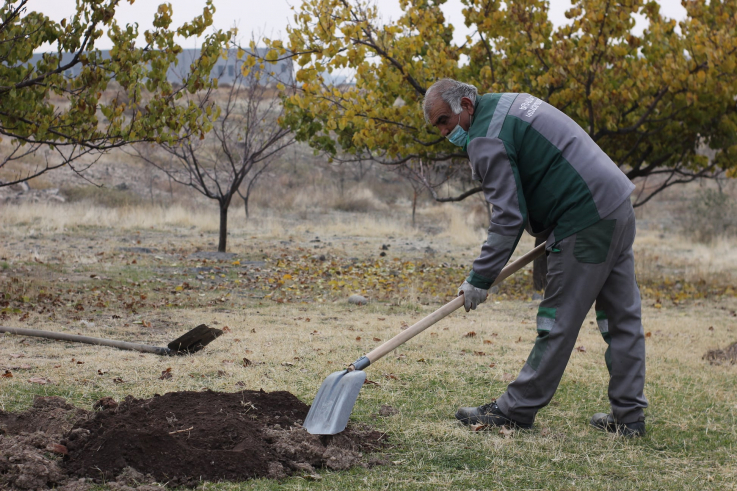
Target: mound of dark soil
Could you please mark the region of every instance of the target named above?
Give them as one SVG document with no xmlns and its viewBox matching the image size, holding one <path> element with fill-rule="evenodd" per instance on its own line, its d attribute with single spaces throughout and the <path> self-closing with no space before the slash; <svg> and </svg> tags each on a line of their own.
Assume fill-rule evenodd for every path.
<svg viewBox="0 0 737 491">
<path fill-rule="evenodd" d="M 386 463 L 381 460 L 364 458 L 363 453 L 379 449 L 384 445 L 384 437 L 380 432 L 350 428 L 335 436 L 312 436 L 300 426 L 310 408 L 288 392 L 245 391 L 235 393 L 203 392 L 175 392 L 147 399 L 136 399 L 130 396 L 118 404 L 107 397 L 95 404 L 96 413 L 74 408 L 58 397 L 38 397 L 29 411 L 17 414 L 0 412 L 0 489 L 44 489 L 56 486 L 70 491 L 87 489 L 93 481 L 104 481 L 114 489 L 148 489 L 153 481 L 171 485 L 195 485 L 200 481 L 239 481 L 259 477 L 278 478 L 293 474 L 312 475 L 316 467 L 337 470 Z"/>
<path fill-rule="evenodd" d="M 258 477 L 278 478 L 298 472 L 311 474 L 316 466 L 340 470 L 363 464 L 362 452 L 376 449 L 382 445 L 382 434 L 377 432 L 349 430 L 334 436 L 313 436 L 300 426 L 310 408 L 288 392 L 243 391 L 235 393 L 205 392 L 175 392 L 143 400 L 129 397 L 114 408 L 96 413 L 94 417 L 76 426 L 62 443 L 69 449 L 66 468 L 74 475 L 111 480 L 127 467 L 153 476 L 158 482 L 191 485 L 201 480 L 215 481 L 220 480 L 238 481 Z"/>
<path fill-rule="evenodd" d="M 62 465 L 61 460 L 67 449 L 59 444 L 62 435 L 69 431 L 75 424 L 86 419 L 91 413 L 68 404 L 62 397 L 36 397 L 31 408 L 23 413 L 9 413 L 0 411 L 0 489 L 41 490 L 68 484 L 68 489 L 86 489 L 83 482 L 81 488 L 74 487 L 78 482 L 71 482 Z"/>
</svg>

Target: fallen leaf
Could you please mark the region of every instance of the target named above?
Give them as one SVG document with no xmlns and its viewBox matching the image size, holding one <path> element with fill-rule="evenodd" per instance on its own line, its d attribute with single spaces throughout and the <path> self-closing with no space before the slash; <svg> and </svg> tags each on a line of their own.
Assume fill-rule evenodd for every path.
<svg viewBox="0 0 737 491">
<path fill-rule="evenodd" d="M 485 356 L 486 354 L 485 352 L 481 351 L 474 351 L 474 355 L 479 356 Z"/>
<path fill-rule="evenodd" d="M 98 369 L 97 371 L 98 375 L 103 375 L 107 373 L 108 371 L 109 370 L 102 369 Z"/>
<path fill-rule="evenodd" d="M 161 376 L 158 378 L 161 380 L 171 379 L 172 377 L 172 371 L 171 367 L 168 367 L 167 369 L 161 372 Z"/>
<path fill-rule="evenodd" d="M 364 385 L 371 385 L 380 386 L 380 384 L 374 381 L 372 381 L 367 379 L 364 381 Z"/>
<path fill-rule="evenodd" d="M 472 424 L 474 425 L 469 425 L 469 427 L 471 430 L 475 432 L 484 430 L 484 429 L 488 428 L 488 425 L 482 424 Z"/>
<path fill-rule="evenodd" d="M 507 426 L 502 426 L 499 431 L 499 434 L 505 436 L 503 437 L 507 438 L 511 437 L 514 434 L 515 430 L 511 428 L 505 427 Z"/>
<path fill-rule="evenodd" d="M 52 443 L 47 446 L 46 449 L 54 453 L 62 455 L 66 455 L 68 454 L 68 450 L 66 446 L 59 444 Z"/>
<path fill-rule="evenodd" d="M 409 326 L 406 322 L 402 321 L 400 326 L 402 330 L 405 330 L 410 327 Z"/>
<path fill-rule="evenodd" d="M 509 382 L 515 379 L 514 375 L 513 375 L 509 373 L 503 373 L 502 377 L 503 381 L 508 382 Z"/>
<path fill-rule="evenodd" d="M 248 359 L 244 357 L 243 360 L 243 366 L 246 367 L 251 366 L 252 364 L 252 362 Z"/>
<path fill-rule="evenodd" d="M 356 341 L 361 341 L 361 337 L 359 336 L 357 336 L 356 339 Z"/>
<path fill-rule="evenodd" d="M 377 320 L 383 321 L 386 319 L 383 317 L 378 317 Z"/>
<path fill-rule="evenodd" d="M 492 363 L 488 366 L 491 368 L 495 367 L 497 365 L 494 363 Z"/>
<path fill-rule="evenodd" d="M 12 372 L 8 370 L 5 370 L 1 377 L 4 378 L 12 378 L 13 376 Z"/>
<path fill-rule="evenodd" d="M 582 352 L 586 352 L 586 350 L 585 346 L 581 345 L 576 348 L 577 351 Z"/>
<path fill-rule="evenodd" d="M 256 333 L 256 332 L 255 328 L 252 328 L 251 331 L 251 333 Z"/>
<path fill-rule="evenodd" d="M 489 344 L 489 345 L 493 344 L 491 340 L 485 340 L 484 339 L 483 344 Z"/>
<path fill-rule="evenodd" d="M 307 322 L 310 322 L 312 320 L 309 318 L 305 318 L 306 323 Z"/>
<path fill-rule="evenodd" d="M 285 362 L 281 363 L 282 366 L 291 367 L 295 366 L 294 365 L 294 363 L 288 362 Z"/>
<path fill-rule="evenodd" d="M 21 353 L 11 353 L 9 356 L 14 359 L 21 358 L 25 357 L 25 355 Z"/>
<path fill-rule="evenodd" d="M 430 334 L 431 337 L 437 337 L 438 335 L 438 334 L 433 332 L 433 333 Z"/>
<path fill-rule="evenodd" d="M 648 331 L 645 335 L 645 338 L 650 338 L 652 335 L 652 333 Z"/>
<path fill-rule="evenodd" d="M 217 376 L 221 377 L 227 375 L 227 372 L 226 372 L 222 370 L 218 370 L 217 372 Z"/>
<path fill-rule="evenodd" d="M 33 377 L 28 380 L 28 382 L 37 384 L 44 385 L 52 383 L 50 379 L 42 377 Z"/>
<path fill-rule="evenodd" d="M 373 340 L 375 342 L 380 342 L 381 340 L 380 338 L 374 337 Z"/>
<path fill-rule="evenodd" d="M 476 333 L 475 331 L 471 331 L 467 333 L 462 337 L 472 338 L 471 337 L 476 337 Z"/>
<path fill-rule="evenodd" d="M 239 387 L 244 387 L 247 385 L 242 381 L 240 381 L 235 384 L 235 385 Z"/>
<path fill-rule="evenodd" d="M 714 331 L 714 327 L 712 326 L 711 326 L 707 329 L 710 331 Z"/>
<path fill-rule="evenodd" d="M 223 332 L 226 333 L 231 332 L 231 330 L 228 326 L 224 326 L 222 329 Z"/>
<path fill-rule="evenodd" d="M 122 378 L 118 377 L 113 379 L 113 382 L 117 384 L 124 383 L 124 380 Z"/>
<path fill-rule="evenodd" d="M 388 374 L 384 374 L 384 377 L 387 379 L 394 380 L 398 380 L 397 376 L 392 373 Z"/>
<path fill-rule="evenodd" d="M 425 358 L 421 358 L 416 361 L 420 363 L 424 363 L 426 362 Z"/>
</svg>

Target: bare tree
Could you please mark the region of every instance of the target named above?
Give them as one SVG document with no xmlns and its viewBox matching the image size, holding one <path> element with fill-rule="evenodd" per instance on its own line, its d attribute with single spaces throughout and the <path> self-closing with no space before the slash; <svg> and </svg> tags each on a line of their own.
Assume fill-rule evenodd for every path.
<svg viewBox="0 0 737 491">
<path fill-rule="evenodd" d="M 161 153 L 151 153 L 140 147 L 135 147 L 136 155 L 146 162 L 162 171 L 174 181 L 191 188 L 205 196 L 218 202 L 220 215 L 218 252 L 226 252 L 228 210 L 234 196 L 238 194 L 243 198 L 247 213 L 248 199 L 256 181 L 273 162 L 279 153 L 294 142 L 291 132 L 277 124 L 284 110 L 276 82 L 269 73 L 268 63 L 260 68 L 258 63 L 250 69 L 243 63 L 242 56 L 230 56 L 227 62 L 235 65 L 235 77 L 231 86 L 217 91 L 213 96 L 223 99 L 217 101 L 220 112 L 214 122 L 212 131 L 204 136 L 190 136 L 177 143 L 160 143 L 159 148 L 164 151 L 165 158 L 159 158 Z M 240 53 L 247 58 L 252 53 Z M 245 196 L 240 190 L 245 185 Z"/>
<path fill-rule="evenodd" d="M 428 190 L 436 201 L 453 201 L 453 199 L 445 199 L 438 196 L 437 191 L 441 186 L 449 182 L 452 178 L 456 177 L 456 167 L 448 165 L 444 166 L 427 162 L 420 159 L 414 159 L 403 162 L 395 167 L 395 171 L 409 183 L 412 189 L 412 222 L 415 227 L 417 202 L 423 191 Z"/>
</svg>

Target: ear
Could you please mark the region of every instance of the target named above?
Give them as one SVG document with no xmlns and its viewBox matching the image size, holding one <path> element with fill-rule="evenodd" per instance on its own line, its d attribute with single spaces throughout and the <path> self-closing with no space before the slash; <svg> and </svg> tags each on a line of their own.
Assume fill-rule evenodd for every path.
<svg viewBox="0 0 737 491">
<path fill-rule="evenodd" d="M 471 117 L 474 113 L 474 103 L 472 102 L 470 98 L 464 97 L 461 100 L 460 105 L 461 103 L 461 108 L 466 110 Z"/>
</svg>

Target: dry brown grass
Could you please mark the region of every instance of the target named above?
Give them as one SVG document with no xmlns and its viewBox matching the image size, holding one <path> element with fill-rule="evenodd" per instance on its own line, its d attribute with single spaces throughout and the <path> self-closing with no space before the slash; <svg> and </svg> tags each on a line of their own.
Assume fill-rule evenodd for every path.
<svg viewBox="0 0 737 491">
<path fill-rule="evenodd" d="M 728 294 L 655 307 L 655 298 L 645 297 L 643 314 L 648 355 L 648 438 L 632 442 L 603 435 L 587 427 L 591 413 L 607 409 L 604 345 L 591 312 L 584 324 L 560 388 L 552 404 L 539 414 L 536 430 L 509 435 L 472 433 L 456 424 L 452 416 L 458 405 L 479 404 L 499 395 L 522 366 L 534 342 L 537 302 L 493 299 L 468 315 L 460 310 L 367 369 L 369 379 L 379 384 L 363 387 L 352 419 L 387 431 L 394 445 L 386 454 L 397 465 L 347 473 L 327 473 L 316 486 L 325 489 L 424 489 L 441 485 L 451 489 L 531 488 L 536 489 L 730 489 L 737 478 L 737 464 L 732 447 L 737 438 L 737 399 L 734 393 L 735 365 L 713 366 L 701 358 L 707 350 L 726 347 L 737 339 L 737 298 Z M 172 390 L 288 390 L 309 402 L 328 373 L 338 370 L 439 306 L 409 302 L 373 303 L 363 307 L 349 306 L 344 298 L 327 298 L 322 302 L 282 304 L 240 296 L 235 288 L 226 301 L 208 308 L 181 306 L 118 311 L 70 313 L 74 306 L 62 305 L 55 319 L 31 309 L 23 323 L 15 313 L 2 323 L 162 345 L 200 323 L 229 328 L 228 333 L 194 356 L 165 358 L 85 345 L 10 336 L 0 336 L 0 365 L 14 375 L 0 380 L 0 410 L 17 410 L 27 406 L 36 394 L 62 395 L 87 408 L 99 397 L 149 396 Z M 207 245 L 217 228 L 215 209 L 142 207 L 110 209 L 75 205 L 4 207 L 0 211 L 0 257 L 8 258 L 0 279 L 16 277 L 30 289 L 39 281 L 60 281 L 72 291 L 89 296 L 102 290 L 90 273 L 107 275 L 130 296 L 149 293 L 179 299 L 173 287 L 198 275 L 179 258 Z M 261 207 L 247 223 L 238 218 L 231 220 L 232 248 L 244 257 L 264 251 L 281 258 L 280 244 L 287 241 L 294 255 L 326 254 L 344 257 L 375 257 L 391 236 L 390 254 L 437 264 L 445 261 L 469 265 L 485 236 L 466 205 L 423 206 L 418 215 L 420 226 L 412 228 L 410 215 L 392 208 L 380 213 L 344 213 L 327 210 L 285 213 Z M 734 240 L 726 239 L 707 245 L 692 243 L 673 231 L 646 227 L 639 231 L 636 246 L 638 278 L 733 283 L 737 266 Z M 168 252 L 135 272 L 118 246 L 158 247 Z M 296 477 L 283 483 L 261 481 L 239 485 L 219 485 L 220 489 L 304 489 L 305 482 Z M 228 292 L 203 288 L 189 298 L 214 298 Z M 376 416 L 381 404 L 393 405 L 400 414 L 384 418 Z M 40 386 L 27 381 L 36 376 L 51 378 L 53 384 Z M 532 248 L 532 239 L 525 235 L 517 254 Z M 161 372 L 171 366 L 173 379 L 160 380 Z M 437 250 L 436 256 L 422 254 L 428 244 Z M 167 267 L 176 274 L 158 282 Z M 54 256 L 59 260 L 46 266 L 37 264 Z M 254 363 L 243 367 L 243 357 Z"/>
</svg>

